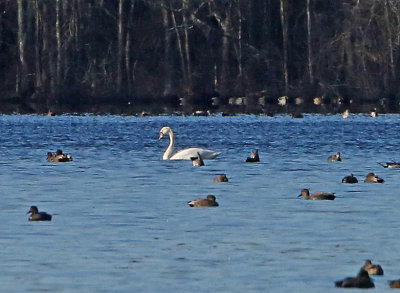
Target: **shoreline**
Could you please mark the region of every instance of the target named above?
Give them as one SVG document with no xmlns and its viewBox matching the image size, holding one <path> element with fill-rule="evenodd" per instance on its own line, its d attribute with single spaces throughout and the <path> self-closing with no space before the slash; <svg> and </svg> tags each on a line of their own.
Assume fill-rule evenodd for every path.
<svg viewBox="0 0 400 293">
<path fill-rule="evenodd" d="M 234 97 L 223 99 L 215 97 L 199 101 L 187 101 L 176 97 L 168 99 L 149 100 L 141 99 L 118 98 L 108 99 L 102 98 L 74 99 L 50 102 L 49 100 L 38 100 L 30 98 L 26 98 L 14 97 L 15 98 L 0 99 L 0 114 L 33 114 L 55 116 L 53 115 L 73 114 L 120 115 L 143 116 L 176 115 L 174 116 L 203 116 L 214 115 L 221 112 L 223 116 L 231 116 L 243 114 L 263 115 L 270 116 L 284 114 L 291 115 L 295 118 L 300 118 L 301 114 L 324 114 L 329 115 L 342 113 L 347 110 L 351 114 L 369 113 L 374 110 L 380 114 L 388 113 L 395 114 L 400 113 L 400 108 L 398 104 L 392 103 L 392 105 L 379 101 L 358 103 L 350 101 L 346 103 L 339 101 L 323 101 L 315 100 L 306 102 L 302 100 L 300 104 L 298 98 L 291 100 L 286 97 L 281 97 L 274 100 L 265 101 L 261 98 Z"/>
</svg>

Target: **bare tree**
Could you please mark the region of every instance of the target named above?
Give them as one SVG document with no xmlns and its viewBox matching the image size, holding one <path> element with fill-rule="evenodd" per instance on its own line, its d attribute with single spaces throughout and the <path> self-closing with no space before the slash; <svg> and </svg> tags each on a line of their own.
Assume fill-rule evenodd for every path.
<svg viewBox="0 0 400 293">
<path fill-rule="evenodd" d="M 33 0 L 34 2 L 35 16 L 35 41 L 34 45 L 35 49 L 35 84 L 36 90 L 40 89 L 42 86 L 41 65 L 41 56 L 40 51 L 41 53 L 40 44 L 40 34 L 41 14 L 38 1 L 39 0 Z"/>
<path fill-rule="evenodd" d="M 26 77 L 27 79 L 27 67 L 25 55 L 26 54 L 25 49 L 26 41 L 25 20 L 24 22 L 25 10 L 24 5 L 25 1 L 21 0 L 17 0 L 18 10 L 18 45 L 19 61 L 19 65 L 17 73 L 16 84 L 16 89 L 17 95 L 26 90 L 27 82 Z"/>
<path fill-rule="evenodd" d="M 306 7 L 307 13 L 307 38 L 308 58 L 308 66 L 309 80 L 310 84 L 313 84 L 314 82 L 313 72 L 312 59 L 312 40 L 311 36 L 312 32 L 311 13 L 311 9 L 310 4 L 311 0 L 307 0 L 307 9 Z"/>
<path fill-rule="evenodd" d="M 172 74 L 173 68 L 172 63 L 171 36 L 171 32 L 170 23 L 168 15 L 167 0 L 165 0 L 162 7 L 162 11 L 164 31 L 164 88 L 163 93 L 165 96 L 171 94 L 172 88 Z"/>
<path fill-rule="evenodd" d="M 124 0 L 119 0 L 118 11 L 118 46 L 117 77 L 117 89 L 118 93 L 121 93 L 122 79 L 122 63 L 124 50 L 123 43 L 123 33 L 124 35 L 123 28 L 124 28 L 123 23 L 123 22 Z"/>
<path fill-rule="evenodd" d="M 286 18 L 287 3 L 286 0 L 280 0 L 280 13 L 281 21 L 282 33 L 282 37 L 283 43 L 282 41 L 283 59 L 283 72 L 284 78 L 285 92 L 287 95 L 289 83 L 288 61 L 288 26 Z"/>
<path fill-rule="evenodd" d="M 56 31 L 57 51 L 56 71 L 56 84 L 59 85 L 61 84 L 61 68 L 62 60 L 61 41 L 61 37 L 60 26 L 61 18 L 60 13 L 61 9 L 60 8 L 61 4 L 60 1 L 62 0 L 56 0 L 56 26 L 55 24 Z"/>
</svg>

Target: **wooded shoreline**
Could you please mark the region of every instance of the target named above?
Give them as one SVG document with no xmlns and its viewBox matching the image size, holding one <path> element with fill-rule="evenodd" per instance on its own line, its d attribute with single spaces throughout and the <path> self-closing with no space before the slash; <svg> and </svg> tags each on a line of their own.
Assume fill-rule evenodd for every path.
<svg viewBox="0 0 400 293">
<path fill-rule="evenodd" d="M 251 114 L 273 116 L 277 114 L 288 114 L 294 117 L 303 113 L 335 114 L 342 113 L 347 110 L 351 113 L 369 113 L 373 110 L 379 113 L 400 113 L 400 106 L 395 104 L 390 104 L 388 100 L 381 100 L 376 103 L 373 100 L 362 104 L 355 104 L 351 101 L 334 100 L 320 100 L 317 98 L 312 102 L 306 102 L 299 98 L 293 99 L 286 97 L 281 97 L 275 100 L 267 100 L 264 98 L 253 97 L 249 98 L 245 97 L 232 97 L 228 98 L 212 97 L 205 98 L 194 101 L 187 101 L 176 96 L 160 99 L 142 98 L 144 99 L 121 98 L 117 99 L 113 98 L 66 99 L 62 101 L 59 100 L 49 107 L 46 100 L 15 97 L 7 99 L 0 99 L 0 114 L 30 114 L 51 115 L 74 114 L 82 114 L 89 113 L 103 115 L 111 114 L 116 115 L 134 115 L 138 116 L 157 115 L 182 115 L 205 116 L 218 113 L 228 116 L 239 114 Z M 282 105 L 282 98 L 286 102 Z"/>
<path fill-rule="evenodd" d="M 344 0 L 340 1 L 310 0 L 297 1 L 279 0 L 60 0 L 49 1 L 29 0 L 6 0 L 0 2 L 0 113 L 91 113 L 134 114 L 145 112 L 156 114 L 179 112 L 189 114 L 198 111 L 265 114 L 306 112 L 337 113 L 348 109 L 352 112 L 368 112 L 374 107 L 380 112 L 400 112 L 400 0 Z M 287 97 L 284 104 L 281 97 Z"/>
</svg>

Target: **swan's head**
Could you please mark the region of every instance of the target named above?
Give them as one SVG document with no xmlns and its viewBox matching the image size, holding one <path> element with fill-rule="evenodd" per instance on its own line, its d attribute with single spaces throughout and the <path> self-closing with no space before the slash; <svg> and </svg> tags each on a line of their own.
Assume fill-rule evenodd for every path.
<svg viewBox="0 0 400 293">
<path fill-rule="evenodd" d="M 163 127 L 160 130 L 159 136 L 159 140 L 163 138 L 164 135 L 169 135 L 170 133 L 171 132 L 172 132 L 171 128 L 167 126 Z"/>
</svg>

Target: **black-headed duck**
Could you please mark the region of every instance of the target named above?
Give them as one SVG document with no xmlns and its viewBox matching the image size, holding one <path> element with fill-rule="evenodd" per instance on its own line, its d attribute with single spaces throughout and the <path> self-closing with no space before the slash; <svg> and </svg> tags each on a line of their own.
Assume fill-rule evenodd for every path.
<svg viewBox="0 0 400 293">
<path fill-rule="evenodd" d="M 348 277 L 342 280 L 334 282 L 336 287 L 353 288 L 374 288 L 375 286 L 371 279 L 370 278 L 368 272 L 363 269 L 361 269 L 356 277 Z"/>
<path fill-rule="evenodd" d="M 260 161 L 258 151 L 257 149 L 256 151 L 251 153 L 251 156 L 246 159 L 246 162 L 258 162 Z"/>
<path fill-rule="evenodd" d="M 216 197 L 213 195 L 208 195 L 207 198 L 203 199 L 200 199 L 189 201 L 188 204 L 190 207 L 218 207 L 219 205 L 216 201 Z"/>
<path fill-rule="evenodd" d="M 51 221 L 52 217 L 51 215 L 46 213 L 47 212 L 39 212 L 38 208 L 35 206 L 31 206 L 29 211 L 26 213 L 28 214 L 30 213 L 31 214 L 28 219 L 30 221 Z"/>
<path fill-rule="evenodd" d="M 203 159 L 202 160 L 201 156 L 199 152 L 197 152 L 197 157 L 191 157 L 191 159 L 194 167 L 195 166 L 203 166 L 205 165 Z"/>
<path fill-rule="evenodd" d="M 304 196 L 306 200 L 334 200 L 335 198 L 335 193 L 327 192 L 316 192 L 310 195 L 309 190 L 310 189 L 302 189 L 301 194 L 297 196 L 299 197 Z"/>
<path fill-rule="evenodd" d="M 358 181 L 356 177 L 352 174 L 349 174 L 351 175 L 345 177 L 342 179 L 342 183 L 353 184 L 358 183 Z"/>
</svg>

